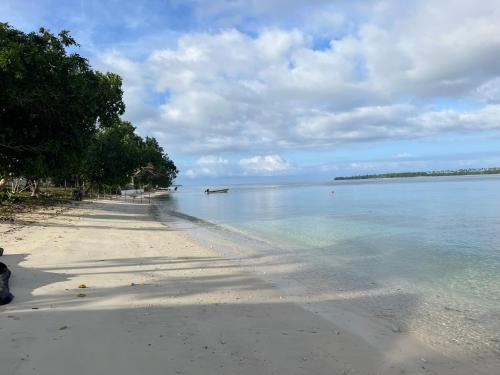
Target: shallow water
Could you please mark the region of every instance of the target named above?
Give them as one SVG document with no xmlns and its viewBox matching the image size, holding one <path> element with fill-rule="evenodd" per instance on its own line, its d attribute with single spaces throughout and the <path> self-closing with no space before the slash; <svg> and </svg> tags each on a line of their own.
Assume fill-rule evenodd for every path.
<svg viewBox="0 0 500 375">
<path fill-rule="evenodd" d="M 257 250 L 265 255 L 302 265 L 286 277 L 317 293 L 337 294 L 372 315 L 389 321 L 396 331 L 413 331 L 430 344 L 441 348 L 452 345 L 464 352 L 499 354 L 500 346 L 500 176 L 475 177 L 461 177 L 425 178 L 358 181 L 344 181 L 327 185 L 271 185 L 231 186 L 228 194 L 205 195 L 202 188 L 183 188 L 163 203 L 163 207 L 208 221 L 239 235 L 259 239 L 270 245 Z"/>
</svg>

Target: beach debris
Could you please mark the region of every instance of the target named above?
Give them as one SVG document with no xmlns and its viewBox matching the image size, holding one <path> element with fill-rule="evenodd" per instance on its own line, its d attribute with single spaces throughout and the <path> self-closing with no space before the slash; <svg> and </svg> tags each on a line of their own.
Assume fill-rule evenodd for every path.
<svg viewBox="0 0 500 375">
<path fill-rule="evenodd" d="M 76 297 L 78 297 L 82 298 L 88 296 L 84 293 L 80 293 L 76 295 L 78 296 Z"/>
<path fill-rule="evenodd" d="M 83 289 L 87 288 L 86 284 L 80 284 L 78 287 L 78 288 Z"/>
<path fill-rule="evenodd" d="M 4 252 L 4 249 L 0 247 L 0 256 L 2 256 Z"/>
<path fill-rule="evenodd" d="M 9 303 L 13 300 L 14 296 L 10 293 L 9 284 L 9 279 L 11 275 L 11 271 L 8 268 L 4 263 L 0 262 L 0 305 L 4 305 Z"/>
<path fill-rule="evenodd" d="M 69 327 L 66 325 L 62 326 L 58 329 L 61 330 L 65 330 Z"/>
</svg>

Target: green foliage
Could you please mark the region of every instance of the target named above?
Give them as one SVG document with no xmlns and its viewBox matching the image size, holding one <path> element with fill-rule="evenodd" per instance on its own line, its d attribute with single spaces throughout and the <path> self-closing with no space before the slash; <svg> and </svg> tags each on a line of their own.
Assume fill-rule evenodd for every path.
<svg viewBox="0 0 500 375">
<path fill-rule="evenodd" d="M 113 186 L 126 184 L 130 181 L 133 173 L 141 165 L 140 152 L 142 144 L 142 139 L 134 133 L 135 129 L 129 122 L 119 120 L 110 126 L 101 128 L 95 135 L 88 150 L 84 159 L 84 176 L 86 180 L 98 186 L 109 185 Z"/>
<path fill-rule="evenodd" d="M 178 171 L 174 163 L 173 162 L 164 151 L 155 138 L 150 137 L 146 137 L 142 144 L 141 151 L 141 166 L 134 175 L 136 184 L 151 186 L 157 186 L 166 187 L 170 186 L 177 175 Z"/>
<path fill-rule="evenodd" d="M 155 139 L 148 137 L 144 140 L 135 134 L 135 129 L 130 123 L 123 121 L 118 121 L 110 126 L 99 129 L 91 143 L 84 160 L 84 177 L 89 183 L 99 186 L 121 186 L 133 180 L 136 185 L 161 186 L 170 186 L 178 172 L 174 164 L 168 157 Z"/>
<path fill-rule="evenodd" d="M 16 30 L 5 24 L 0 24 L 0 107 L 0 148 L 2 169 L 14 174 L 39 178 L 61 170 L 76 169 L 79 157 L 95 131 L 98 123 L 105 126 L 116 120 L 124 111 L 120 77 L 109 73 L 105 74 L 92 70 L 86 59 L 75 53 L 69 54 L 66 49 L 77 44 L 67 31 L 63 31 L 57 36 L 42 28 L 38 32 L 26 33 Z"/>
<path fill-rule="evenodd" d="M 154 138 L 143 139 L 135 134 L 134 125 L 119 119 L 126 109 L 122 100 L 122 81 L 120 76 L 112 73 L 102 73 L 91 68 L 87 60 L 76 53 L 67 52 L 79 46 L 66 30 L 55 35 L 42 28 L 37 32 L 25 33 L 15 29 L 4 23 L 0 23 L 0 182 L 4 183 L 8 178 L 23 177 L 32 182 L 33 194 L 38 196 L 38 182 L 41 178 L 50 177 L 52 181 L 71 181 L 77 184 L 82 181 L 99 186 L 120 186 L 135 180 L 136 184 L 169 186 L 178 173 L 176 167 Z"/>
</svg>

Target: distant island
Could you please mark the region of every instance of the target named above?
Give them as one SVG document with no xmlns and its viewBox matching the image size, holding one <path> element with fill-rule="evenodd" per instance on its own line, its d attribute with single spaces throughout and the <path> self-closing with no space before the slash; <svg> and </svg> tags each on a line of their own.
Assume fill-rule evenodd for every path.
<svg viewBox="0 0 500 375">
<path fill-rule="evenodd" d="M 355 180 L 366 179 L 389 178 L 399 178 L 422 177 L 450 176 L 477 175 L 481 175 L 500 174 L 500 167 L 493 168 L 476 168 L 466 169 L 452 170 L 438 171 L 416 172 L 399 172 L 393 173 L 375 174 L 365 175 L 347 176 L 343 176 L 335 177 L 334 180 Z"/>
</svg>

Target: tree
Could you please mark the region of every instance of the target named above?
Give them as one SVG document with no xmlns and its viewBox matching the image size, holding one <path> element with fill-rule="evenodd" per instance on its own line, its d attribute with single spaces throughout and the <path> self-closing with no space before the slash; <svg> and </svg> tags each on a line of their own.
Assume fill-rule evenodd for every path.
<svg viewBox="0 0 500 375">
<path fill-rule="evenodd" d="M 114 186 L 126 184 L 134 177 L 140 184 L 170 186 L 178 172 L 174 164 L 154 138 L 143 139 L 135 134 L 135 128 L 129 123 L 119 119 L 125 109 L 122 99 L 121 77 L 112 73 L 102 73 L 92 69 L 87 60 L 72 51 L 79 46 L 66 30 L 55 35 L 42 28 L 38 32 L 26 33 L 14 29 L 7 24 L 0 24 L 0 188 L 10 179 L 22 176 L 30 181 L 36 195 L 39 178 L 51 177 L 53 181 L 78 180 L 81 176 L 90 183 L 98 186 L 109 185 Z"/>
<path fill-rule="evenodd" d="M 155 138 L 151 137 L 146 137 L 143 143 L 141 151 L 141 168 L 138 169 L 135 174 L 135 182 L 143 185 L 169 187 L 173 181 L 177 177 L 178 170 L 173 162 L 164 151 Z"/>
<path fill-rule="evenodd" d="M 141 157 L 142 139 L 134 133 L 135 129 L 129 122 L 117 120 L 110 126 L 100 128 L 94 136 L 83 160 L 84 169 L 83 173 L 86 180 L 91 184 L 101 187 L 104 185 L 113 186 L 118 186 L 123 185 L 131 181 L 133 172 L 141 165 Z"/>
<path fill-rule="evenodd" d="M 125 109 L 122 99 L 121 79 L 117 74 L 96 72 L 89 66 L 88 61 L 76 53 L 68 53 L 67 49 L 79 46 L 67 31 L 60 32 L 57 36 L 42 28 L 38 32 L 25 33 L 14 29 L 4 22 L 0 26 L 0 174 L 0 180 L 7 175 L 23 175 L 34 180 L 53 174 L 66 174 L 70 171 L 76 171 L 79 165 L 79 159 L 99 125 L 104 128 L 114 124 Z"/>
<path fill-rule="evenodd" d="M 98 187 L 107 186 L 121 186 L 133 181 L 138 185 L 161 186 L 170 186 L 178 172 L 174 164 L 158 143 L 155 138 L 146 137 L 144 140 L 135 133 L 135 128 L 127 121 L 117 121 L 110 126 L 100 128 L 93 138 L 84 159 L 84 176 L 86 181 Z"/>
</svg>

